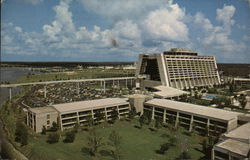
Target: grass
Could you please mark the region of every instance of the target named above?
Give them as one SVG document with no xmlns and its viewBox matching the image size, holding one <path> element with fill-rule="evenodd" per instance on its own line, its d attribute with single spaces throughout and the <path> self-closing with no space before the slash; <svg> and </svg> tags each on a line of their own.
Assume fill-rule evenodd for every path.
<svg viewBox="0 0 250 160">
<path fill-rule="evenodd" d="M 157 160 L 170 159 L 174 159 L 181 154 L 182 143 L 186 142 L 188 146 L 188 151 L 191 155 L 191 159 L 198 159 L 203 157 L 203 153 L 200 152 L 201 148 L 200 142 L 201 142 L 198 136 L 193 137 L 186 135 L 184 130 L 181 129 L 176 133 L 178 141 L 176 146 L 171 147 L 164 155 L 158 154 L 155 151 L 159 149 L 161 144 L 168 142 L 170 137 L 172 136 L 168 129 L 166 128 L 159 129 L 158 131 L 150 131 L 146 125 L 141 129 L 135 128 L 134 125 L 138 125 L 137 120 L 131 122 L 125 121 L 117 121 L 114 125 L 106 124 L 102 124 L 98 126 L 96 130 L 99 135 L 103 137 L 104 143 L 106 143 L 109 135 L 112 130 L 116 130 L 122 137 L 122 159 L 129 160 L 127 159 L 138 160 L 147 160 L 152 159 Z M 22 151 L 27 155 L 29 159 L 37 159 L 35 160 L 44 159 L 50 160 L 55 159 L 72 159 L 76 160 L 89 159 L 96 159 L 107 160 L 112 159 L 107 153 L 107 146 L 103 146 L 100 150 L 96 157 L 91 157 L 81 152 L 82 147 L 87 145 L 87 141 L 88 131 L 81 131 L 77 133 L 75 141 L 72 143 L 62 143 L 63 138 L 62 136 L 59 143 L 53 144 L 49 144 L 46 142 L 47 136 L 38 135 L 38 137 L 30 137 L 29 143 L 26 147 L 22 147 Z"/>
<path fill-rule="evenodd" d="M 40 74 L 28 75 L 22 77 L 15 82 L 15 83 L 19 83 L 36 82 L 43 81 L 62 80 L 76 79 L 89 78 L 103 78 L 114 77 L 133 76 L 134 74 L 134 73 L 130 71 L 118 70 L 111 70 L 93 69 L 85 69 L 81 71 L 69 72 L 71 73 L 65 72 L 47 73 Z"/>
</svg>

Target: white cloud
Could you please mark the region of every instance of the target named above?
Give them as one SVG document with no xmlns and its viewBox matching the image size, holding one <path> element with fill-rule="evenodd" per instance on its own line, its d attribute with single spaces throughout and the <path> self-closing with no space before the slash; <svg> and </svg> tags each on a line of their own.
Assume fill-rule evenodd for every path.
<svg viewBox="0 0 250 160">
<path fill-rule="evenodd" d="M 48 36 L 50 41 L 51 40 L 53 41 L 57 41 L 59 40 L 58 38 L 63 35 L 64 36 L 68 36 L 70 37 L 75 30 L 75 27 L 72 20 L 72 14 L 69 10 L 69 5 L 71 1 L 72 0 L 61 0 L 59 5 L 58 5 L 53 8 L 56 13 L 55 19 L 52 23 L 51 25 L 45 25 L 43 26 L 44 34 Z"/>
<path fill-rule="evenodd" d="M 224 7 L 216 10 L 216 19 L 218 22 L 222 22 L 222 26 L 217 26 L 213 25 L 209 19 L 205 18 L 205 16 L 201 13 L 197 13 L 194 17 L 194 24 L 200 28 L 203 34 L 203 36 L 201 39 L 202 44 L 210 47 L 211 48 L 217 49 L 222 51 L 226 51 L 226 53 L 233 51 L 240 51 L 244 49 L 245 45 L 241 43 L 236 42 L 230 38 L 232 26 L 236 23 L 235 22 L 233 18 L 235 11 L 235 7 L 231 5 L 230 6 L 224 5 Z"/>
<path fill-rule="evenodd" d="M 22 28 L 17 26 L 16 28 L 15 26 L 15 30 L 18 32 L 22 32 Z"/>
<path fill-rule="evenodd" d="M 56 14 L 52 22 L 43 26 L 43 33 L 26 32 L 20 27 L 10 23 L 2 25 L 2 34 L 1 34 L 3 50 L 5 54 L 36 55 L 44 55 L 54 57 L 66 57 L 66 59 L 72 58 L 77 60 L 90 61 L 96 60 L 97 61 L 120 59 L 121 60 L 136 60 L 138 53 L 156 53 L 178 47 L 183 48 L 188 48 L 205 54 L 209 53 L 216 54 L 219 58 L 232 59 L 235 51 L 242 52 L 246 47 L 245 42 L 250 38 L 246 36 L 239 42 L 234 41 L 231 37 L 232 27 L 235 23 L 233 17 L 236 10 L 234 6 L 225 5 L 222 9 L 217 9 L 215 18 L 220 24 L 215 26 L 206 16 L 201 13 L 197 13 L 194 15 L 187 15 L 184 9 L 177 4 L 161 0 L 153 1 L 149 0 L 143 1 L 134 1 L 130 0 L 126 1 L 112 0 L 101 1 L 95 0 L 88 1 L 86 0 L 80 0 L 84 7 L 105 19 L 111 19 L 114 21 L 108 23 L 109 27 L 105 28 L 95 25 L 91 29 L 84 26 L 76 27 L 73 21 L 73 14 L 70 8 L 72 0 L 61 0 L 59 4 L 53 8 Z M 192 28 L 196 31 L 191 33 Z"/>
<path fill-rule="evenodd" d="M 160 39 L 178 41 L 187 41 L 188 39 L 188 30 L 187 26 L 183 21 L 185 14 L 185 12 L 180 8 L 179 8 L 178 4 L 172 4 L 167 10 L 166 8 L 160 9 L 150 12 L 144 23 L 147 31 L 151 36 L 151 38 L 156 39 Z"/>
</svg>

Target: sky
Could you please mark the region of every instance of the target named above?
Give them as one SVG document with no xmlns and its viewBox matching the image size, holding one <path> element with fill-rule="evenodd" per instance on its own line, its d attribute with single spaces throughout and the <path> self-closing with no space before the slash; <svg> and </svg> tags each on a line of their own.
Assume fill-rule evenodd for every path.
<svg viewBox="0 0 250 160">
<path fill-rule="evenodd" d="M 250 0 L 139 0 L 1 0 L 2 13 L 1 22 L 1 61 L 80 61 L 84 62 L 91 61 L 99 62 L 106 61 L 112 62 L 117 61 L 136 61 L 140 53 L 161 53 L 172 48 L 184 48 L 192 50 L 201 55 L 215 56 L 217 61 L 221 63 L 250 63 Z"/>
</svg>

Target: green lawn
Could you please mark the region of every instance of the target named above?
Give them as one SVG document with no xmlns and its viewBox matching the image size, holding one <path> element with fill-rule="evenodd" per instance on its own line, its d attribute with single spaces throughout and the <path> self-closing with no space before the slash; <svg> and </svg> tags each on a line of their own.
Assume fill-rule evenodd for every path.
<svg viewBox="0 0 250 160">
<path fill-rule="evenodd" d="M 141 129 L 135 128 L 134 125 L 138 125 L 137 119 L 133 122 L 123 121 L 117 121 L 114 125 L 106 124 L 102 124 L 96 127 L 97 129 L 97 133 L 103 137 L 104 143 L 106 143 L 109 135 L 112 130 L 116 130 L 122 137 L 122 159 L 127 160 L 147 160 L 151 159 L 158 160 L 174 159 L 179 156 L 184 145 L 188 145 L 188 151 L 191 155 L 191 159 L 198 159 L 204 155 L 199 151 L 202 147 L 199 143 L 201 138 L 197 135 L 192 137 L 183 133 L 187 132 L 181 129 L 177 132 L 172 135 L 177 135 L 178 142 L 176 146 L 170 148 L 164 155 L 158 154 L 155 151 L 160 148 L 160 145 L 169 141 L 170 133 L 168 129 L 166 128 L 159 129 L 158 131 L 150 131 L 146 125 Z M 74 143 L 62 143 L 63 137 L 61 137 L 60 142 L 55 144 L 49 144 L 46 142 L 47 136 L 30 137 L 29 141 L 29 145 L 22 147 L 22 151 L 27 155 L 29 159 L 37 159 L 35 160 L 44 159 L 48 160 L 53 159 L 61 159 L 68 160 L 72 159 L 77 160 L 90 159 L 107 160 L 112 158 L 106 154 L 106 146 L 103 146 L 100 150 L 98 154 L 95 158 L 89 156 L 80 151 L 83 146 L 86 146 L 88 133 L 87 131 L 79 131 L 76 136 Z M 165 136 L 161 135 L 165 134 Z"/>
</svg>

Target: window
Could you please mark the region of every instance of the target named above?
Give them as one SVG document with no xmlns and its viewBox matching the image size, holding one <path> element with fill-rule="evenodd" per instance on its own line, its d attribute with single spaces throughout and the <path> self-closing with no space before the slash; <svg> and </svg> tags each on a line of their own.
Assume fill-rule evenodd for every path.
<svg viewBox="0 0 250 160">
<path fill-rule="evenodd" d="M 47 114 L 47 119 L 50 119 L 50 114 Z"/>
<path fill-rule="evenodd" d="M 47 120 L 47 125 L 49 125 L 50 124 L 50 120 Z"/>
</svg>

